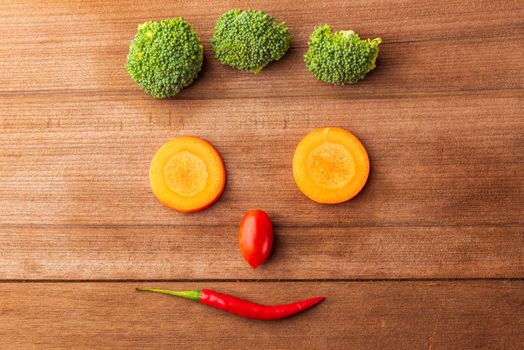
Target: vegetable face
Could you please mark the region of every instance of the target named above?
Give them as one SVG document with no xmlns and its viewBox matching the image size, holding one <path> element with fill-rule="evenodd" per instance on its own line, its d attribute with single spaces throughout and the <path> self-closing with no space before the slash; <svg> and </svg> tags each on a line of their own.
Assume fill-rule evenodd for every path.
<svg viewBox="0 0 524 350">
<path fill-rule="evenodd" d="M 273 238 L 273 233 L 272 224 L 269 217 L 266 212 L 259 210 L 253 210 L 246 213 L 240 224 L 239 235 L 239 242 L 241 254 L 244 258 L 253 268 L 257 268 L 261 264 L 269 257 L 272 248 Z"/>
<path fill-rule="evenodd" d="M 225 184 L 225 169 L 221 158 L 217 151 L 207 142 L 195 137 L 186 136 L 177 138 L 164 144 L 156 153 L 152 160 L 150 170 L 150 185 L 155 196 L 165 205 L 180 212 L 194 212 L 205 209 L 216 201 L 223 191 Z"/>
<path fill-rule="evenodd" d="M 275 19 L 261 11 L 234 9 L 223 14 L 217 22 L 212 40 L 213 50 L 216 58 L 222 63 L 238 69 L 257 73 L 263 69 L 266 65 L 273 61 L 279 60 L 286 52 L 290 45 L 290 34 L 284 22 L 280 23 Z"/>
<path fill-rule="evenodd" d="M 354 31 L 342 31 L 333 33 L 329 25 L 322 25 L 315 28 L 308 42 L 308 51 L 304 57 L 306 65 L 315 77 L 319 80 L 336 85 L 352 84 L 364 78 L 367 73 L 375 68 L 375 64 L 379 50 L 378 45 L 382 42 L 381 38 L 362 40 Z"/>
<path fill-rule="evenodd" d="M 138 291 L 148 291 L 158 293 L 171 295 L 193 300 L 212 307 L 218 309 L 246 318 L 261 320 L 277 320 L 291 316 L 308 309 L 319 303 L 325 299 L 324 297 L 318 297 L 283 305 L 268 306 L 254 303 L 249 301 L 240 299 L 233 296 L 206 289 L 201 290 L 179 291 L 175 291 L 152 288 L 137 288 Z"/>
<path fill-rule="evenodd" d="M 364 186 L 367 180 L 369 172 L 369 161 L 367 153 L 364 147 L 354 135 L 342 128 L 320 128 L 312 131 L 303 138 L 296 149 L 293 160 L 293 176 L 298 187 L 307 197 L 319 203 L 332 204 L 344 202 L 357 195 Z"/>
<path fill-rule="evenodd" d="M 203 48 L 191 27 L 182 17 L 157 21 L 149 21 L 138 26 L 138 31 L 130 45 L 126 68 L 132 79 L 145 91 L 154 97 L 160 99 L 176 95 L 179 91 L 193 82 L 202 66 L 203 60 Z"/>
</svg>

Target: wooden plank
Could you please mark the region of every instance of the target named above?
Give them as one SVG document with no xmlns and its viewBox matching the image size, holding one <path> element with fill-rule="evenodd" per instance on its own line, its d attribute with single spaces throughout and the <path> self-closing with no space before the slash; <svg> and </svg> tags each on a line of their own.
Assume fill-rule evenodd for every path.
<svg viewBox="0 0 524 350">
<path fill-rule="evenodd" d="M 224 67 L 215 60 L 210 49 L 209 40 L 217 17 L 236 3 L 219 2 L 211 8 L 207 5 L 182 2 L 175 5 L 163 2 L 140 4 L 133 2 L 125 4 L 89 2 L 74 4 L 52 1 L 22 1 L 0 5 L 3 13 L 0 30 L 7 35 L 0 51 L 0 62 L 4 62 L 0 75 L 0 92 L 57 91 L 64 93 L 75 91 L 132 92 L 137 98 L 143 94 L 128 77 L 123 67 L 129 44 L 138 24 L 148 19 L 179 15 L 185 16 L 202 36 L 206 51 L 205 68 L 196 84 L 179 95 L 178 99 L 245 98 L 289 96 L 306 96 L 354 98 L 358 96 L 385 96 L 456 91 L 514 89 L 523 88 L 524 47 L 519 44 L 523 37 L 524 7 L 516 1 L 481 1 L 466 5 L 460 1 L 400 1 L 393 5 L 390 1 L 356 2 L 337 1 L 326 4 L 322 2 L 304 5 L 298 10 L 295 1 L 287 0 L 265 5 L 266 10 L 287 20 L 294 39 L 292 49 L 282 61 L 269 67 L 256 77 Z M 359 84 L 342 88 L 330 86 L 317 82 L 304 66 L 303 59 L 307 38 L 315 24 L 332 23 L 338 30 L 350 26 L 365 36 L 380 36 L 384 39 L 378 68 Z M 237 6 L 245 6 L 244 2 L 237 2 Z"/>
<path fill-rule="evenodd" d="M 0 229 L 0 278 L 4 280 L 29 279 L 43 280 L 134 279 L 317 279 L 321 278 L 334 279 L 457 278 L 524 278 L 524 227 L 456 227 L 314 228 L 275 228 L 276 238 L 272 255 L 269 260 L 255 271 L 250 268 L 240 255 L 237 243 L 237 227 L 160 227 L 40 227 L 4 227 Z"/>
<path fill-rule="evenodd" d="M 353 29 L 366 36 L 381 34 L 395 42 L 474 38 L 489 38 L 514 35 L 522 32 L 522 15 L 524 9 L 518 1 L 484 0 L 466 3 L 459 0 L 443 0 L 439 4 L 426 0 L 373 0 L 356 0 L 351 2 L 336 0 L 329 3 L 317 2 L 298 2 L 289 0 L 269 1 L 262 4 L 250 4 L 245 1 L 216 0 L 212 6 L 204 2 L 177 1 L 173 3 L 162 1 L 151 1 L 145 4 L 132 1 L 106 2 L 94 0 L 64 3 L 51 0 L 44 0 L 37 3 L 27 0 L 1 4 L 3 13 L 2 23 L 8 30 L 4 38 L 8 44 L 32 44 L 31 37 L 14 35 L 16 31 L 33 30 L 39 40 L 49 35 L 55 38 L 54 42 L 38 41 L 39 44 L 50 44 L 64 41 L 68 44 L 90 42 L 106 43 L 109 39 L 129 40 L 129 33 L 135 30 L 137 24 L 147 20 L 182 16 L 188 20 L 199 34 L 203 43 L 208 44 L 216 21 L 221 14 L 233 8 L 255 8 L 264 10 L 275 17 L 286 22 L 292 33 L 295 46 L 304 48 L 313 26 L 327 22 L 338 30 Z M 77 26 L 78 22 L 85 22 L 85 26 Z"/>
<path fill-rule="evenodd" d="M 244 349 L 254 346 L 263 349 L 422 349 L 515 349 L 524 343 L 524 282 L 478 281 L 474 282 L 407 282 L 299 283 L 164 283 L 159 286 L 173 289 L 212 288 L 264 303 L 283 303 L 316 295 L 325 295 L 327 299 L 323 303 L 301 315 L 279 322 L 265 322 L 242 319 L 186 300 L 180 300 L 173 297 L 135 292 L 136 283 L 25 283 L 0 284 L 0 344 L 3 349 L 31 349 L 38 348 L 67 349 L 194 348 L 217 349 Z"/>
<path fill-rule="evenodd" d="M 524 175 L 521 170 L 524 159 L 523 120 L 521 114 L 524 99 L 521 92 L 508 93 L 426 97 L 404 99 L 325 100 L 321 102 L 304 99 L 253 99 L 240 104 L 225 100 L 159 102 L 126 95 L 73 95 L 64 100 L 54 96 L 28 96 L 21 101 L 16 97 L 3 96 L 0 100 L 3 110 L 0 138 L 0 208 L 0 221 L 4 224 L 58 224 L 223 225 L 236 226 L 245 210 L 258 207 L 269 211 L 278 226 L 300 226 L 304 225 L 358 227 L 367 226 L 502 225 L 520 225 L 524 216 Z M 371 157 L 372 173 L 364 192 L 350 202 L 337 206 L 321 206 L 305 198 L 295 186 L 291 172 L 291 160 L 295 146 L 309 129 L 327 125 L 340 126 L 352 131 L 363 141 Z M 156 149 L 167 140 L 182 134 L 195 134 L 211 141 L 224 157 L 228 175 L 226 190 L 221 199 L 208 210 L 194 215 L 181 215 L 161 206 L 151 194 L 148 183 L 149 162 Z"/>
</svg>

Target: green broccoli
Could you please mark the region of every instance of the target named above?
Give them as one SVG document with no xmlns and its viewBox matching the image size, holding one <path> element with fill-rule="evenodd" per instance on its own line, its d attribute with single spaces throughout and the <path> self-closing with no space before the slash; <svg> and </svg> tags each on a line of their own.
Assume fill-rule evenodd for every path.
<svg viewBox="0 0 524 350">
<path fill-rule="evenodd" d="M 133 80 L 145 91 L 154 97 L 160 99 L 174 96 L 181 90 L 192 83 L 201 69 L 203 61 L 203 48 L 200 44 L 199 39 L 188 23 L 182 18 L 173 18 L 159 21 L 148 21 L 138 26 L 138 31 L 130 45 L 127 61 L 125 68 Z"/>
<path fill-rule="evenodd" d="M 330 25 L 321 25 L 316 27 L 311 36 L 308 43 L 309 49 L 304 57 L 306 65 L 316 78 L 325 82 L 337 85 L 352 84 L 364 78 L 367 73 L 375 68 L 375 64 L 379 50 L 378 45 L 382 42 L 381 38 L 362 40 L 354 31 L 343 31 L 332 33 Z"/>
<path fill-rule="evenodd" d="M 216 58 L 222 63 L 238 69 L 257 73 L 263 69 L 266 65 L 273 61 L 279 60 L 286 52 L 289 48 L 291 39 L 289 31 L 284 22 L 280 23 L 274 18 L 261 11 L 233 9 L 223 14 L 216 23 L 215 30 L 212 40 L 213 50 Z"/>
</svg>

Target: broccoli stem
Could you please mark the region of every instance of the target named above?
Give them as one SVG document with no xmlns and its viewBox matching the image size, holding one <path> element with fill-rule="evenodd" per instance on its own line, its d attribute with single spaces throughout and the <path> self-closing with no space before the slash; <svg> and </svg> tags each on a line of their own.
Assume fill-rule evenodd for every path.
<svg viewBox="0 0 524 350">
<path fill-rule="evenodd" d="M 338 32 L 340 33 L 346 37 L 348 37 L 348 38 L 352 36 L 355 36 L 355 32 L 353 30 L 349 30 L 347 31 L 342 31 Z"/>
</svg>

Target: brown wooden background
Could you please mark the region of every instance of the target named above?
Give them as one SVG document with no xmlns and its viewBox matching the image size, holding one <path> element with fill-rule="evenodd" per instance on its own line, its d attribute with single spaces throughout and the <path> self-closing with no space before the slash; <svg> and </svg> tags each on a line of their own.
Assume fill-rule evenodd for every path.
<svg viewBox="0 0 524 350">
<path fill-rule="evenodd" d="M 239 1 L 196 2 L 186 1 L 0 1 L 0 348 L 5 349 L 129 349 L 133 348 L 300 349 L 446 349 L 457 348 L 522 349 L 524 342 L 524 101 L 524 2 L 516 1 L 415 0 L 411 1 L 267 1 L 258 4 Z M 199 34 L 205 47 L 205 65 L 197 82 L 173 100 L 156 101 L 139 90 L 123 69 L 129 44 L 138 24 L 146 20 L 184 16 Z M 319 206 L 301 195 L 292 178 L 291 159 L 296 144 L 307 131 L 320 126 L 342 126 L 361 138 L 370 153 L 372 172 L 367 186 L 357 198 L 340 206 Z M 194 215 L 181 215 L 161 206 L 150 192 L 147 175 L 150 159 L 159 145 L 180 134 L 194 134 L 209 140 L 223 155 L 229 176 L 225 194 L 212 208 Z M 217 17 L 227 9 L 238 7 L 258 7 L 287 22 L 294 39 L 287 56 L 255 76 L 221 66 L 212 56 L 209 41 Z M 336 30 L 353 29 L 365 37 L 383 37 L 378 68 L 356 86 L 334 87 L 317 82 L 302 63 L 307 39 L 315 24 L 330 23 Z M 163 296 L 133 292 L 136 285 L 184 289 L 210 287 L 263 303 L 281 303 L 323 294 L 328 300 L 308 313 L 284 321 L 268 323 L 245 320 L 192 303 Z M 238 222 L 247 209 L 267 209 L 275 222 L 277 238 L 272 258 L 255 272 L 240 257 L 236 239 Z"/>
</svg>

